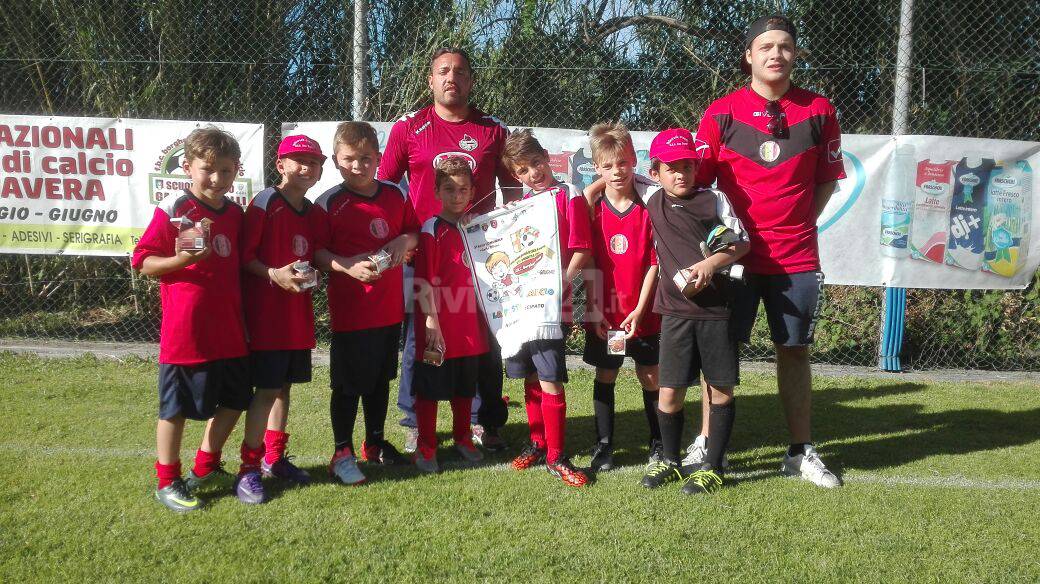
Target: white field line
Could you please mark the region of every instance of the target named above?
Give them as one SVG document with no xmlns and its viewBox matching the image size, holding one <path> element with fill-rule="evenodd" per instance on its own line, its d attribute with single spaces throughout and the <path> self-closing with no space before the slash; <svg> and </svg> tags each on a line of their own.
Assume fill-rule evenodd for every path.
<svg viewBox="0 0 1040 584">
<path fill-rule="evenodd" d="M 849 485 L 864 484 L 933 488 L 995 491 L 999 490 L 1026 491 L 1040 490 L 1040 480 L 1012 479 L 975 479 L 960 475 L 894 476 L 855 471 L 844 474 L 843 479 Z M 115 459 L 154 459 L 154 451 L 150 449 L 131 449 L 88 447 L 46 446 L 12 443 L 0 443 L 0 452 L 16 453 L 40 456 L 68 456 Z M 748 472 L 730 472 L 725 475 L 738 481 L 762 478 L 776 475 L 775 471 L 762 469 Z M 640 475 L 645 468 L 641 465 L 632 465 L 617 468 L 608 474 L 614 475 Z M 294 461 L 309 465 L 319 465 L 328 463 L 328 458 L 313 456 L 297 456 Z M 512 472 L 511 466 L 507 463 L 475 467 L 481 471 Z M 471 467 L 455 460 L 447 460 L 442 463 L 442 468 L 447 471 L 467 469 Z"/>
</svg>

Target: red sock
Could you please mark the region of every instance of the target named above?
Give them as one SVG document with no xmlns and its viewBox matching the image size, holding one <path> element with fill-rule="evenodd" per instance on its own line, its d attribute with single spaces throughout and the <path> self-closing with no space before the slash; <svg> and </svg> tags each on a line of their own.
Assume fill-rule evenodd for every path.
<svg viewBox="0 0 1040 584">
<path fill-rule="evenodd" d="M 158 489 L 162 489 L 169 485 L 175 480 L 181 477 L 182 468 L 181 467 L 181 462 L 178 460 L 177 462 L 170 464 L 162 464 L 156 460 L 155 467 L 158 478 Z"/>
<path fill-rule="evenodd" d="M 557 462 L 564 450 L 566 408 L 565 395 L 562 391 L 558 394 L 542 393 L 542 411 L 547 449 L 546 461 L 551 464 Z"/>
<path fill-rule="evenodd" d="M 248 472 L 260 470 L 260 464 L 265 452 L 263 444 L 255 448 L 250 448 L 244 441 L 240 447 L 241 463 L 239 473 L 240 476 Z"/>
<path fill-rule="evenodd" d="M 194 463 L 193 470 L 196 476 L 200 477 L 205 476 L 220 466 L 221 456 L 221 452 L 210 453 L 206 452 L 200 448 L 197 451 Z"/>
<path fill-rule="evenodd" d="M 416 414 L 418 435 L 417 446 L 423 458 L 427 459 L 435 455 L 437 446 L 436 430 L 437 408 L 438 402 L 417 397 L 414 402 L 414 410 Z"/>
<path fill-rule="evenodd" d="M 473 398 L 454 397 L 450 400 L 453 418 L 453 438 L 455 443 L 463 446 L 474 447 L 472 440 L 472 432 L 470 424 L 471 411 Z"/>
<path fill-rule="evenodd" d="M 541 448 L 545 448 L 546 444 L 545 435 L 545 428 L 542 410 L 542 394 L 540 383 L 537 379 L 533 381 L 525 381 L 525 405 L 528 421 L 530 436 L 531 441 L 536 444 Z"/>
<path fill-rule="evenodd" d="M 264 439 L 265 451 L 264 459 L 267 464 L 273 464 L 284 457 L 289 437 L 289 433 L 269 429 L 265 431 Z"/>
</svg>

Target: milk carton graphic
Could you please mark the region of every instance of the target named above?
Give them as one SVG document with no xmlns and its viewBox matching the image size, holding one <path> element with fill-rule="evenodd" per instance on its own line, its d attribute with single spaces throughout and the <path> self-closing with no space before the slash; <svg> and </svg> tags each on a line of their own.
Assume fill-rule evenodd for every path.
<svg viewBox="0 0 1040 584">
<path fill-rule="evenodd" d="M 1012 277 L 1023 265 L 1028 251 L 1031 214 L 1032 178 L 1031 168 L 1025 160 L 997 167 L 992 172 L 987 195 L 985 245 L 983 270 L 995 273 L 1005 277 Z"/>
<path fill-rule="evenodd" d="M 595 181 L 598 176 L 596 172 L 594 164 L 589 154 L 589 148 L 581 148 L 571 156 L 571 178 L 570 182 L 580 191 Z"/>
<path fill-rule="evenodd" d="M 969 270 L 979 270 L 982 266 L 986 229 L 986 195 L 995 161 L 991 159 L 969 158 L 965 157 L 956 165 L 954 172 L 954 188 L 950 217 L 949 236 L 945 259 L 947 264 Z"/>
<path fill-rule="evenodd" d="M 913 180 L 915 167 L 914 162 L 914 146 L 906 144 L 896 148 L 895 156 L 887 174 L 886 187 L 881 199 L 881 227 L 880 236 L 881 254 L 890 257 L 905 257 L 909 255 L 909 237 L 915 199 L 915 186 Z"/>
<path fill-rule="evenodd" d="M 913 219 L 910 230 L 910 258 L 943 263 L 947 243 L 953 185 L 953 169 L 956 163 L 951 161 L 937 161 L 926 160 L 918 162 L 915 180 Z"/>
</svg>

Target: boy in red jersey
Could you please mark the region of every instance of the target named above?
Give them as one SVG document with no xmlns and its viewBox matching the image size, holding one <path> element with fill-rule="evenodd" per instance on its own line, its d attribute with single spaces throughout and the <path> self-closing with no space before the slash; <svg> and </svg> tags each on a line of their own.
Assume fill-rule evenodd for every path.
<svg viewBox="0 0 1040 584">
<path fill-rule="evenodd" d="M 260 475 L 280 477 L 302 485 L 311 482 L 308 474 L 284 457 L 289 435 L 286 430 L 291 384 L 311 381 L 311 350 L 315 345 L 313 305 L 310 289 L 316 282 L 316 272 L 308 266 L 314 257 L 313 204 L 305 198 L 306 192 L 320 179 L 325 158 L 315 141 L 303 135 L 286 136 L 279 145 L 276 166 L 282 177 L 280 184 L 260 192 L 247 207 L 242 243 L 242 260 L 246 271 L 243 289 L 246 324 L 249 337 L 251 375 L 255 393 L 245 420 L 245 434 L 241 449 L 242 462 L 236 487 L 236 496 L 245 503 L 263 503 L 266 499 Z M 307 262 L 306 268 L 296 262 Z"/>
<path fill-rule="evenodd" d="M 401 264 L 410 257 L 418 243 L 419 224 L 411 205 L 397 185 L 374 179 L 379 156 L 377 134 L 371 126 L 362 122 L 343 122 L 337 129 L 334 142 L 334 157 L 344 182 L 321 195 L 316 202 L 316 242 L 315 261 L 321 269 L 329 273 L 328 295 L 333 337 L 330 353 L 331 394 L 330 407 L 335 446 L 329 472 L 346 485 L 365 482 L 354 453 L 353 433 L 359 402 L 364 409 L 365 437 L 362 447 L 366 461 L 383 464 L 398 464 L 406 461 L 384 437 L 384 424 L 387 413 L 389 382 L 397 376 L 398 350 L 404 302 Z"/>
<path fill-rule="evenodd" d="M 573 313 L 570 296 L 570 284 L 589 260 L 590 226 L 588 207 L 580 193 L 571 185 L 557 181 L 550 170 L 548 153 L 529 130 L 513 132 L 507 139 L 503 151 L 503 161 L 529 190 L 528 197 L 546 194 L 554 198 L 558 215 L 561 264 L 565 269 L 563 311 L 560 337 L 555 339 L 538 339 L 524 343 L 519 353 L 505 360 L 507 377 L 524 380 L 526 408 L 531 442 L 513 461 L 513 467 L 522 470 L 545 461 L 547 470 L 566 484 L 577 487 L 585 485 L 589 479 L 582 471 L 575 469 L 564 453 L 566 405 L 564 384 L 568 379 L 565 357 L 565 339 L 571 327 Z"/>
<path fill-rule="evenodd" d="M 447 400 L 451 402 L 455 448 L 467 462 L 479 462 L 484 456 L 474 445 L 469 420 L 478 377 L 479 356 L 488 351 L 487 330 L 478 309 L 471 272 L 465 259 L 466 251 L 457 223 L 472 199 L 472 169 L 462 158 L 447 158 L 437 168 L 435 187 L 436 198 L 441 202 L 441 212 L 423 223 L 415 270 L 415 279 L 417 304 L 415 314 L 416 347 L 415 374 L 412 387 L 418 430 L 416 465 L 423 472 L 438 473 L 436 429 L 437 401 Z"/>
<path fill-rule="evenodd" d="M 194 130 L 185 140 L 183 168 L 191 179 L 191 188 L 179 197 L 168 197 L 158 204 L 152 220 L 133 252 L 132 267 L 145 275 L 160 277 L 162 312 L 159 364 L 159 419 L 157 427 L 157 500 L 175 512 L 189 512 L 202 507 L 193 492 L 204 485 L 229 484 L 231 476 L 220 468 L 220 452 L 241 412 L 249 407 L 251 394 L 245 333 L 241 319 L 241 301 L 239 243 L 243 222 L 243 209 L 224 196 L 239 172 L 240 148 L 232 135 L 212 127 Z M 186 419 L 209 420 L 188 481 L 181 479 L 180 447 Z M 181 237 L 181 228 L 194 230 L 193 237 Z"/>
<path fill-rule="evenodd" d="M 613 469 L 613 442 L 615 410 L 615 383 L 625 355 L 632 357 L 636 365 L 635 371 L 641 385 L 644 408 L 650 431 L 650 463 L 661 458 L 661 437 L 657 417 L 660 316 L 650 311 L 658 274 L 657 258 L 654 249 L 650 216 L 642 201 L 646 185 L 634 182 L 636 158 L 630 134 L 621 123 L 595 125 L 590 131 L 591 154 L 597 171 L 604 180 L 604 195 L 593 204 L 592 251 L 595 268 L 587 280 L 587 310 L 584 361 L 596 367 L 593 395 L 597 440 L 593 448 L 591 467 L 595 472 Z M 608 350 L 608 334 L 612 331 L 624 331 L 624 347 L 620 354 Z"/>
</svg>

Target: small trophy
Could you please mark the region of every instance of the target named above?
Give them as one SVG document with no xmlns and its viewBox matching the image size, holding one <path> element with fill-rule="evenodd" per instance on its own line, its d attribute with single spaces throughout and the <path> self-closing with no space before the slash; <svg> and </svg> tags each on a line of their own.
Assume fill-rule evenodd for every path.
<svg viewBox="0 0 1040 584">
<path fill-rule="evenodd" d="M 384 249 L 380 249 L 368 258 L 376 265 L 376 273 L 381 273 L 392 266 L 392 255 Z"/>
<path fill-rule="evenodd" d="M 186 216 L 182 216 L 178 218 L 172 218 L 170 222 L 177 223 L 179 231 L 177 238 L 177 242 L 178 246 L 181 251 L 191 251 L 195 252 L 204 250 L 209 246 L 210 232 L 210 227 L 212 220 L 205 218 L 198 222 L 192 220 Z"/>
<path fill-rule="evenodd" d="M 626 332 L 623 330 L 609 330 L 607 333 L 607 347 L 609 355 L 620 355 L 622 356 L 626 354 Z"/>
<path fill-rule="evenodd" d="M 293 264 L 293 270 L 295 275 L 308 278 L 308 280 L 300 284 L 299 285 L 302 291 L 317 286 L 317 271 L 311 266 L 309 261 L 305 260 L 299 260 Z"/>
<path fill-rule="evenodd" d="M 435 347 L 427 347 L 423 353 L 423 362 L 430 365 L 438 367 L 442 365 L 443 361 L 443 351 Z"/>
</svg>

